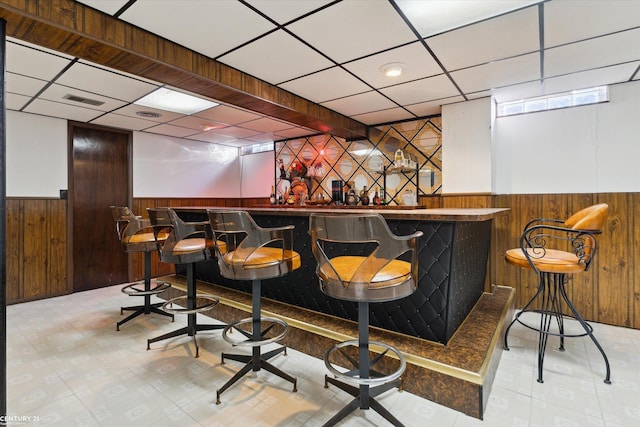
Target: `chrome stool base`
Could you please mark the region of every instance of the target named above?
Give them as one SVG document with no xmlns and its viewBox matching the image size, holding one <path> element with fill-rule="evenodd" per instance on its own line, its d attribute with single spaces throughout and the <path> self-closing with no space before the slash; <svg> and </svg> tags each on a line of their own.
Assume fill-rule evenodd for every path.
<svg viewBox="0 0 640 427">
<path fill-rule="evenodd" d="M 163 309 L 172 314 L 187 314 L 187 326 L 151 339 L 147 339 L 147 350 L 150 350 L 150 344 L 156 342 L 182 335 L 187 335 L 193 338 L 195 349 L 195 358 L 199 357 L 199 347 L 196 338 L 196 333 L 200 331 L 215 330 L 223 329 L 228 325 L 224 324 L 210 324 L 202 325 L 197 323 L 196 314 L 213 309 L 219 303 L 219 299 L 210 295 L 197 295 L 195 287 L 194 265 L 191 263 L 187 265 L 187 295 L 179 296 L 167 301 L 162 305 Z M 186 301 L 185 307 L 172 307 L 172 305 L 179 301 Z"/>
<path fill-rule="evenodd" d="M 252 347 L 252 355 L 231 354 L 221 353 L 221 364 L 225 364 L 225 358 L 246 364 L 239 371 L 220 388 L 216 391 L 216 404 L 221 404 L 220 395 L 250 371 L 256 372 L 263 369 L 292 383 L 293 387 L 292 391 L 297 393 L 297 379 L 271 364 L 268 360 L 281 353 L 286 354 L 286 345 L 261 354 L 261 346 L 279 341 L 286 336 L 289 330 L 288 324 L 283 320 L 270 317 L 260 317 L 261 307 L 260 301 L 261 291 L 261 280 L 252 280 L 252 317 L 244 319 L 229 325 L 223 330 L 223 339 L 233 345 L 238 346 Z M 234 329 L 242 334 L 247 340 L 236 340 L 228 336 Z M 271 338 L 265 338 L 278 325 L 284 330 Z M 253 327 L 251 332 L 235 327 L 252 323 Z M 262 330 L 262 321 L 266 321 L 268 325 Z"/>
<path fill-rule="evenodd" d="M 134 312 L 116 324 L 116 331 L 120 331 L 120 326 L 129 321 L 143 314 L 147 315 L 153 313 L 168 317 L 174 320 L 174 315 L 166 312 L 160 309 L 163 303 L 151 303 L 151 296 L 156 295 L 166 290 L 171 287 L 170 283 L 162 281 L 156 281 L 156 286 L 152 287 L 150 266 L 151 264 L 151 252 L 145 252 L 145 279 L 128 285 L 120 290 L 127 295 L 132 296 L 144 296 L 144 304 L 133 306 L 121 307 L 121 315 L 126 311 L 134 311 Z"/>
<path fill-rule="evenodd" d="M 377 401 L 375 397 L 394 388 L 402 389 L 402 383 L 401 376 L 406 368 L 406 360 L 403 354 L 393 346 L 376 341 L 369 341 L 369 303 L 361 300 L 358 304 L 358 316 L 359 336 L 358 340 L 350 340 L 339 343 L 333 346 L 325 353 L 324 360 L 326 368 L 336 377 L 325 376 L 325 389 L 330 384 L 334 385 L 355 398 L 323 425 L 324 427 L 333 426 L 357 409 L 373 409 L 394 426 L 404 426 L 400 421 Z M 381 361 L 390 351 L 399 361 L 399 367 L 391 373 L 384 374 L 375 369 L 375 365 Z M 339 369 L 329 359 L 339 351 L 344 359 L 353 365 L 352 369 Z M 379 347 L 384 350 L 370 359 L 369 345 Z M 355 347 L 357 354 L 356 358 L 344 352 L 345 347 Z"/>
</svg>

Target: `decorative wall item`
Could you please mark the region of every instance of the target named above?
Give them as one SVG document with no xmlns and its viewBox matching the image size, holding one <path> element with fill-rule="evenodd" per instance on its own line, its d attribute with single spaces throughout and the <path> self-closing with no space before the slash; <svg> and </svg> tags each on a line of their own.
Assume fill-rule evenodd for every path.
<svg viewBox="0 0 640 427">
<path fill-rule="evenodd" d="M 299 178 L 304 180 L 310 192 L 309 200 L 331 199 L 332 193 L 331 182 L 339 180 L 351 185 L 358 195 L 366 185 L 370 201 L 378 188 L 382 199 L 389 205 L 401 205 L 408 200 L 404 195 L 408 192 L 413 192 L 417 197 L 441 193 L 441 116 L 430 118 L 377 127 L 380 132 L 376 138 L 349 141 L 329 135 L 322 135 L 279 142 L 275 143 L 275 176 L 277 192 L 285 198 L 291 183 L 291 177 L 281 177 L 281 166 L 286 171 L 298 168 L 301 162 L 306 168 L 306 175 Z M 395 170 L 393 173 L 383 173 L 393 166 L 398 149 L 402 152 L 406 164 L 413 166 L 412 162 L 416 162 L 417 168 Z"/>
</svg>

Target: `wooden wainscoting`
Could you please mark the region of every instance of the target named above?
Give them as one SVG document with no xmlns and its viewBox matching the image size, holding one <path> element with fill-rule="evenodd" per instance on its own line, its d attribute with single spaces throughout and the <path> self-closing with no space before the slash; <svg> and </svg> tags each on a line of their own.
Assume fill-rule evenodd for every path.
<svg viewBox="0 0 640 427">
<path fill-rule="evenodd" d="M 67 283 L 67 201 L 58 199 L 11 198 L 6 198 L 6 259 L 7 303 L 14 303 L 67 294 L 70 290 Z"/>
<path fill-rule="evenodd" d="M 504 251 L 518 245 L 522 228 L 528 220 L 538 217 L 566 218 L 573 212 L 594 203 L 609 203 L 610 209 L 607 224 L 600 239 L 598 253 L 590 271 L 572 277 L 568 290 L 579 311 L 589 320 L 615 325 L 640 329 L 640 257 L 640 193 L 601 193 L 597 194 L 544 194 L 522 195 L 454 194 L 429 199 L 429 207 L 503 207 L 512 209 L 495 221 L 492 241 L 487 290 L 493 285 L 515 286 L 517 298 L 516 306 L 521 308 L 536 290 L 537 281 L 533 273 L 508 265 L 504 260 Z M 70 291 L 67 284 L 66 238 L 67 234 L 67 212 L 66 200 L 50 199 L 7 198 L 7 302 L 12 303 L 66 294 Z M 267 198 L 229 199 L 135 198 L 131 209 L 139 215 L 147 216 L 146 207 L 221 206 L 237 206 L 246 207 L 267 203 Z M 132 256 L 132 280 L 143 279 L 143 256 Z M 161 263 L 155 254 L 152 273 L 156 276 L 172 274 L 173 266 Z"/>
<path fill-rule="evenodd" d="M 523 226 L 531 219 L 539 217 L 566 218 L 579 209 L 598 203 L 609 203 L 609 217 L 599 241 L 598 252 L 590 271 L 573 276 L 567 289 L 577 308 L 586 319 L 603 323 L 640 329 L 640 265 L 637 261 L 640 257 L 640 193 L 600 193 L 596 194 L 543 194 L 521 195 L 443 195 L 443 207 L 504 207 L 512 209 L 497 220 L 494 229 L 489 275 L 491 284 L 516 287 L 516 305 L 519 309 L 532 297 L 537 287 L 537 279 L 533 273 L 507 264 L 504 258 L 505 250 L 518 246 Z"/>
</svg>

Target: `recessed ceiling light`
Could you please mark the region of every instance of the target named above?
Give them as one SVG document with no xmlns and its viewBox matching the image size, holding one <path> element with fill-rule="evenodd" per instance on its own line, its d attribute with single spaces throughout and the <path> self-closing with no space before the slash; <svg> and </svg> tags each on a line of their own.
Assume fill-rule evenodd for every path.
<svg viewBox="0 0 640 427">
<path fill-rule="evenodd" d="M 160 88 L 134 102 L 134 104 L 188 115 L 214 107 L 218 105 L 217 103 L 201 98 L 166 88 Z"/>
<path fill-rule="evenodd" d="M 137 115 L 147 118 L 157 118 L 161 116 L 161 114 L 155 112 L 145 111 L 137 111 L 136 114 Z"/>
<path fill-rule="evenodd" d="M 386 64 L 381 67 L 380 66 L 380 71 L 384 73 L 387 77 L 396 77 L 401 75 L 403 70 L 405 66 L 405 64 L 397 62 L 398 63 L 390 63 Z"/>
</svg>

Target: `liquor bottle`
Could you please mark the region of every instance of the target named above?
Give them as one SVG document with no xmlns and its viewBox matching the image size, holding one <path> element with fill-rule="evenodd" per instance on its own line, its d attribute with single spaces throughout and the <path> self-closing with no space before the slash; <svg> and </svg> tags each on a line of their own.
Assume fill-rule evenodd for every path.
<svg viewBox="0 0 640 427">
<path fill-rule="evenodd" d="M 275 205 L 277 202 L 277 200 L 275 192 L 275 186 L 271 186 L 271 191 L 269 201 L 271 205 Z"/>
<path fill-rule="evenodd" d="M 360 194 L 360 201 L 363 206 L 368 206 L 370 201 L 369 199 L 369 195 L 366 184 L 361 191 Z"/>
<path fill-rule="evenodd" d="M 381 200 L 379 195 L 379 191 L 378 187 L 375 191 L 375 193 L 373 199 L 373 205 L 379 205 L 381 204 Z"/>
<path fill-rule="evenodd" d="M 295 195 L 293 191 L 292 187 L 289 187 L 288 193 L 287 204 L 291 205 L 295 204 Z"/>
</svg>

